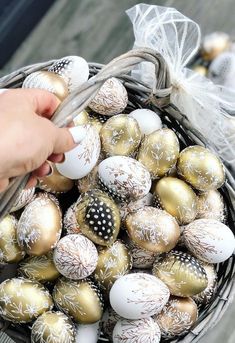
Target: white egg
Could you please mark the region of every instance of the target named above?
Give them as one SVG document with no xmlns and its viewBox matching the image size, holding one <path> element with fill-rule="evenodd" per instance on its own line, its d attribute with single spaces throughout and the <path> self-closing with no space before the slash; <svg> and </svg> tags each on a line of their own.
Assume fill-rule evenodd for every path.
<svg viewBox="0 0 235 343">
<path fill-rule="evenodd" d="M 48 71 L 53 72 L 61 76 L 65 81 L 68 87 L 70 93 L 87 81 L 89 77 L 89 66 L 86 60 L 83 58 L 79 56 L 68 56 L 56 61 L 48 70 Z"/>
<path fill-rule="evenodd" d="M 126 217 L 129 213 L 135 212 L 137 210 L 146 206 L 150 206 L 153 204 L 154 198 L 152 194 L 151 193 L 147 193 L 144 197 L 135 201 L 132 201 L 128 203 L 124 203 L 120 204 L 119 208 L 120 210 L 121 219 L 124 221 Z"/>
<path fill-rule="evenodd" d="M 10 211 L 10 212 L 14 212 L 22 208 L 28 204 L 30 202 L 31 202 L 34 196 L 35 190 L 34 186 L 33 188 L 25 189 L 24 189 L 20 192 L 15 200 L 14 204 Z"/>
<path fill-rule="evenodd" d="M 140 199 L 144 197 L 149 191 L 151 187 L 151 179 L 150 174 L 146 168 L 142 164 L 136 160 L 132 158 L 124 156 L 113 156 L 104 160 L 99 164 L 98 169 L 99 178 L 105 190 L 109 192 L 111 196 L 121 201 L 128 201 Z"/>
<path fill-rule="evenodd" d="M 76 338 L 75 343 L 97 343 L 100 333 L 100 323 L 99 321 L 93 324 L 82 324 L 76 325 Z"/>
<path fill-rule="evenodd" d="M 235 248 L 235 240 L 234 235 L 230 228 L 222 223 L 216 220 L 208 219 L 199 219 L 194 221 L 186 226 L 183 232 L 183 238 L 186 246 L 195 256 L 203 261 L 210 263 L 218 263 L 222 262 L 226 260 L 232 255 Z"/>
<path fill-rule="evenodd" d="M 56 164 L 56 167 L 59 172 L 60 173 L 68 178 L 73 179 L 79 179 L 89 174 L 96 164 L 98 160 L 100 152 L 100 140 L 99 135 L 96 129 L 90 125 L 80 125 L 79 128 L 83 127 L 86 131 L 86 135 L 78 145 L 73 149 L 65 153 L 65 159 L 63 163 Z"/>
<path fill-rule="evenodd" d="M 160 328 L 156 322 L 150 317 L 145 319 L 135 320 L 130 320 L 122 319 L 118 321 L 114 328 L 113 335 L 113 343 L 128 343 L 126 342 L 135 343 L 156 343 L 160 342 L 161 336 Z"/>
<path fill-rule="evenodd" d="M 136 245 L 135 245 L 130 239 L 128 243 L 127 243 L 130 253 L 132 257 L 133 265 L 134 268 L 144 268 L 142 269 L 148 268 L 152 268 L 153 265 L 156 259 L 156 253 L 143 249 Z"/>
<path fill-rule="evenodd" d="M 162 128 L 162 123 L 160 118 L 158 114 L 148 109 L 136 109 L 127 115 L 135 119 L 136 119 L 139 125 L 142 135 L 147 135 L 153 132 Z"/>
<path fill-rule="evenodd" d="M 121 277 L 115 282 L 110 291 L 110 303 L 115 312 L 119 314 L 122 317 L 128 319 L 137 319 L 146 318 L 160 312 L 163 307 L 167 302 L 169 298 L 170 294 L 168 287 L 160 280 L 155 276 L 144 273 L 133 273 Z"/>
</svg>

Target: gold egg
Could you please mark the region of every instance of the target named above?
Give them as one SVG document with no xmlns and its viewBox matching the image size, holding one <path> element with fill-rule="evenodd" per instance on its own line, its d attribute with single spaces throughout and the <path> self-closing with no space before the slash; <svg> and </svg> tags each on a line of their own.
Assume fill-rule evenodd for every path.
<svg viewBox="0 0 235 343">
<path fill-rule="evenodd" d="M 58 311 L 57 312 L 49 311 L 44 313 L 39 317 L 37 319 L 34 323 L 32 327 L 31 336 L 31 343 L 75 343 L 75 337 L 76 331 L 74 326 L 71 320 L 63 313 Z"/>
<path fill-rule="evenodd" d="M 76 203 L 74 203 L 68 208 L 64 216 L 63 222 L 63 226 L 67 234 L 76 234 L 81 233 L 80 227 L 78 224 L 76 217 L 76 213 L 75 209 Z"/>
<path fill-rule="evenodd" d="M 216 190 L 209 190 L 209 191 L 201 193 L 198 196 L 198 204 L 197 209 L 198 207 L 197 217 L 195 218 L 202 219 L 214 219 L 223 222 L 225 221 L 225 204 L 222 195 Z"/>
<path fill-rule="evenodd" d="M 3 281 L 0 285 L 0 308 L 1 316 L 6 320 L 17 323 L 23 323 L 30 322 L 34 320 L 40 315 L 45 312 L 52 309 L 53 305 L 52 299 L 49 293 L 40 283 L 26 279 L 22 278 L 14 278 Z"/>
<path fill-rule="evenodd" d="M 212 61 L 213 59 L 223 52 L 229 49 L 231 45 L 231 39 L 228 34 L 227 34 L 223 32 L 214 32 L 210 34 L 205 36 L 203 40 L 201 50 L 201 54 L 204 60 Z"/>
<path fill-rule="evenodd" d="M 17 225 L 18 221 L 15 217 L 11 215 L 6 215 L 0 222 L 0 263 L 16 263 L 23 259 L 25 255 L 25 254 L 24 250 L 23 252 L 17 241 Z"/>
<path fill-rule="evenodd" d="M 25 208 L 19 220 L 17 234 L 17 239 L 20 246 L 30 255 L 35 255 L 37 256 L 45 254 L 54 248 L 58 241 L 60 237 L 62 228 L 62 218 L 61 211 L 59 207 L 57 199 L 49 193 L 39 193 L 35 199 L 29 204 Z"/>
<path fill-rule="evenodd" d="M 22 85 L 22 88 L 32 88 L 43 89 L 48 91 L 54 94 L 62 101 L 68 96 L 68 88 L 65 82 L 62 77 L 52 72 L 46 71 L 36 71 L 26 77 Z"/>
<path fill-rule="evenodd" d="M 18 269 L 19 274 L 26 278 L 40 282 L 45 283 L 43 282 L 53 281 L 57 279 L 60 275 L 60 274 L 56 268 L 54 263 L 53 260 L 53 252 L 49 252 L 48 254 L 40 256 L 36 256 L 30 257 L 21 262 Z"/>
<path fill-rule="evenodd" d="M 84 193 L 89 191 L 93 189 L 98 187 L 99 178 L 98 173 L 98 165 L 96 165 L 88 175 L 78 180 L 77 181 L 77 187 L 80 193 Z"/>
<path fill-rule="evenodd" d="M 74 281 L 62 278 L 57 281 L 57 282 L 54 288 L 53 293 L 53 298 L 57 307 L 68 315 L 73 318 L 76 323 L 87 324 L 91 324 L 96 322 L 101 319 L 103 312 L 103 302 L 101 294 L 99 290 L 94 283 L 87 279 L 85 280 Z"/>
<path fill-rule="evenodd" d="M 175 164 L 179 155 L 179 142 L 177 137 L 173 130 L 166 128 L 157 130 L 150 134 L 145 137 L 141 144 L 138 155 L 138 160 L 148 169 L 154 179 L 165 175 Z"/>
<path fill-rule="evenodd" d="M 104 290 L 109 291 L 116 280 L 123 275 L 127 274 L 131 270 L 132 264 L 132 259 L 130 254 L 125 244 L 119 240 L 115 242 L 109 247 L 103 247 L 98 250 L 98 263 L 96 268 L 94 272 L 94 278 Z"/>
<path fill-rule="evenodd" d="M 215 269 L 214 265 L 203 262 L 201 262 L 206 272 L 206 273 L 208 280 L 208 284 L 205 290 L 198 294 L 193 296 L 193 299 L 199 304 L 204 304 L 204 305 L 209 303 L 215 294 L 217 290 L 218 284 L 218 280 L 217 273 Z"/>
<path fill-rule="evenodd" d="M 25 206 L 30 202 L 31 202 L 34 196 L 35 192 L 35 188 L 33 187 L 34 188 L 24 189 L 22 190 L 17 197 L 13 206 L 10 211 L 10 213 L 13 212 L 17 211 Z"/>
<path fill-rule="evenodd" d="M 144 207 L 140 209 L 135 212 L 130 214 L 126 217 L 125 224 L 129 235 L 132 241 L 137 245 L 142 248 L 155 253 L 161 253 L 169 251 L 175 247 L 180 236 L 180 229 L 178 224 L 174 217 L 163 210 L 148 206 L 150 207 Z"/>
<path fill-rule="evenodd" d="M 171 251 L 171 252 L 157 259 L 153 267 L 153 274 L 164 282 L 168 287 L 172 295 L 183 297 L 188 297 L 197 294 L 201 292 L 207 287 L 208 283 L 207 276 L 205 270 L 196 258 L 195 258 L 190 254 L 178 251 Z"/>
<path fill-rule="evenodd" d="M 120 217 L 119 210 L 117 206 L 112 199 L 108 197 L 108 195 L 99 190 L 93 190 L 86 193 L 82 194 L 75 206 L 75 210 L 76 214 L 77 222 L 81 229 L 82 234 L 83 234 L 95 243 L 104 246 L 108 246 L 112 244 L 116 239 L 118 235 L 120 228 Z"/>
<path fill-rule="evenodd" d="M 207 191 L 212 189 L 216 189 L 220 187 L 224 184 L 225 180 L 225 173 L 223 165 L 219 158 L 213 153 L 209 150 L 201 146 L 190 146 L 181 151 L 177 164 L 177 169 L 179 174 L 189 183 L 195 188 L 202 191 Z"/>
<path fill-rule="evenodd" d="M 85 110 L 84 110 L 78 114 L 77 115 L 73 120 L 73 122 L 75 126 L 84 125 L 90 123 L 89 116 L 88 112 Z"/>
<path fill-rule="evenodd" d="M 101 130 L 105 122 L 107 121 L 108 117 L 103 115 L 100 115 L 91 113 L 89 114 L 89 118 L 91 125 L 92 125 L 96 128 L 99 133 L 100 133 Z"/>
<path fill-rule="evenodd" d="M 103 126 L 100 132 L 100 136 L 102 144 L 102 148 L 105 153 L 110 156 L 120 155 L 125 156 L 129 156 L 133 154 L 139 146 L 141 139 L 141 132 L 138 123 L 135 119 L 128 116 L 124 114 L 119 114 L 108 119 L 106 123 Z"/>
<path fill-rule="evenodd" d="M 169 339 L 187 333 L 197 320 L 198 316 L 198 311 L 196 303 L 190 298 L 182 298 L 171 296 L 168 302 L 163 309 L 159 314 L 154 316 L 154 319 L 158 324 L 160 328 L 162 338 Z"/>
<path fill-rule="evenodd" d="M 189 223 L 195 219 L 197 212 L 197 196 L 189 185 L 184 181 L 174 177 L 164 177 L 157 182 L 155 186 L 154 193 L 163 209 L 169 213 L 176 218 L 179 224 L 185 224 Z"/>
<path fill-rule="evenodd" d="M 193 67 L 193 70 L 199 74 L 203 76 L 207 76 L 208 70 L 205 66 L 199 65 L 197 65 Z"/>
<path fill-rule="evenodd" d="M 39 184 L 38 186 L 39 188 L 48 192 L 54 193 L 56 194 L 68 192 L 70 190 L 71 190 L 74 184 L 74 181 L 60 174 L 57 169 L 55 164 L 48 161 L 46 162 L 50 164 L 51 170 L 51 174 L 38 179 Z"/>
</svg>

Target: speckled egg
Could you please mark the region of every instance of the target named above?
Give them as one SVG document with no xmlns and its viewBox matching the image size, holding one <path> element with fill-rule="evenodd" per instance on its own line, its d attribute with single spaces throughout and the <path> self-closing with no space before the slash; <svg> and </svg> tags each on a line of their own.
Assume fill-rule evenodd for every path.
<svg viewBox="0 0 235 343">
<path fill-rule="evenodd" d="M 55 248 L 53 257 L 55 265 L 59 272 L 64 276 L 70 279 L 76 280 L 85 278 L 92 274 L 96 267 L 97 266 L 98 256 L 97 250 L 94 244 L 87 238 L 81 235 L 73 234 L 64 237 L 58 242 Z"/>
<path fill-rule="evenodd" d="M 222 262 L 226 260 L 232 255 L 235 248 L 235 240 L 234 235 L 230 228 L 222 223 L 216 220 L 210 219 L 198 219 L 187 225 L 183 232 L 184 242 L 187 247 L 195 256 L 203 261 L 210 263 L 218 263 Z"/>
<path fill-rule="evenodd" d="M 208 280 L 208 284 L 205 290 L 198 294 L 193 296 L 192 298 L 194 299 L 196 303 L 206 305 L 204 304 L 208 304 L 214 296 L 217 290 L 218 284 L 218 279 L 216 270 L 214 265 L 206 263 L 202 263 L 202 265 L 204 268 L 205 269 Z"/>
<path fill-rule="evenodd" d="M 156 261 L 153 268 L 153 274 L 164 282 L 169 288 L 172 295 L 183 297 L 188 297 L 197 294 L 201 292 L 207 287 L 208 281 L 205 270 L 198 260 L 192 256 L 190 254 L 178 251 L 171 251 L 171 252 L 160 257 Z"/>
<path fill-rule="evenodd" d="M 170 293 L 168 288 L 161 280 L 154 276 L 144 273 L 134 273 L 132 274 L 125 275 L 116 280 L 110 291 L 109 297 L 112 308 L 122 317 L 128 319 L 137 319 L 146 318 L 160 312 L 163 307 L 167 302 L 169 298 Z"/>
<path fill-rule="evenodd" d="M 63 226 L 67 234 L 77 234 L 81 233 L 80 227 L 78 224 L 76 217 L 75 209 L 76 207 L 76 202 L 75 202 L 68 208 L 64 216 L 63 221 Z"/>
<path fill-rule="evenodd" d="M 10 211 L 10 213 L 14 212 L 24 207 L 29 203 L 31 202 L 34 196 L 35 192 L 35 188 L 33 187 L 34 188 L 24 189 L 23 189 L 18 195 L 13 206 Z"/>
<path fill-rule="evenodd" d="M 198 202 L 197 209 L 198 209 L 196 218 L 199 219 L 214 219 L 223 222 L 225 221 L 226 215 L 225 204 L 222 195 L 216 190 L 209 190 L 209 191 L 198 194 Z"/>
<path fill-rule="evenodd" d="M 130 214 L 126 217 L 125 224 L 129 235 L 133 242 L 140 247 L 147 250 L 151 251 L 155 253 L 161 253 L 169 251 L 175 247 L 180 236 L 180 229 L 178 224 L 174 217 L 169 214 L 165 211 L 149 206 L 147 206 L 140 209 L 135 212 Z"/>
<path fill-rule="evenodd" d="M 150 175 L 146 168 L 139 162 L 132 158 L 124 156 L 113 156 L 104 160 L 100 163 L 98 167 L 98 171 L 100 182 L 105 191 L 106 191 L 114 198 L 120 201 L 127 201 L 127 202 L 143 198 L 149 191 L 151 187 L 151 180 Z"/>
<path fill-rule="evenodd" d="M 98 321 L 102 318 L 103 310 L 103 302 L 101 294 L 99 290 L 92 281 L 88 280 L 89 279 L 84 280 L 74 281 L 68 279 L 62 278 L 57 281 L 57 282 L 54 288 L 53 293 L 53 298 L 57 307 L 71 317 L 75 323 L 82 324 L 90 324 L 94 323 Z"/>
<path fill-rule="evenodd" d="M 151 110 L 147 109 L 136 109 L 128 114 L 128 116 L 133 118 L 136 119 L 139 125 L 141 132 L 142 136 L 150 134 L 153 132 L 162 128 L 162 123 L 160 118 L 158 114 L 155 112 Z"/>
<path fill-rule="evenodd" d="M 100 114 L 111 116 L 115 114 L 121 113 L 126 107 L 128 102 L 128 96 L 127 92 L 125 88 L 120 81 L 116 78 L 110 78 L 105 82 L 93 99 L 90 103 L 89 106 L 92 110 Z"/>
<path fill-rule="evenodd" d="M 20 246 L 30 255 L 41 255 L 45 254 L 54 248 L 58 241 L 60 237 L 62 229 L 62 217 L 58 202 L 55 197 L 48 193 L 39 193 L 35 199 L 30 203 L 26 206 L 19 220 L 17 234 L 17 239 Z"/>
</svg>

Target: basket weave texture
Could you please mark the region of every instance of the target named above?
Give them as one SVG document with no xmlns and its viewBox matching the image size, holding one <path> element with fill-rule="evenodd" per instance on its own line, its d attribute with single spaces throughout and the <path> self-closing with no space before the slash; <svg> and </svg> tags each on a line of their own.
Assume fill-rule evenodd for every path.
<svg viewBox="0 0 235 343">
<path fill-rule="evenodd" d="M 200 145 L 208 148 L 216 153 L 216 148 L 192 126 L 188 118 L 170 103 L 171 84 L 168 68 L 162 56 L 158 53 L 150 49 L 135 49 L 115 59 L 105 66 L 95 63 L 90 63 L 90 79 L 70 95 L 66 99 L 59 107 L 51 120 L 59 127 L 64 127 L 81 111 L 86 108 L 104 82 L 111 77 L 115 77 L 119 78 L 126 88 L 128 92 L 129 103 L 125 111 L 127 113 L 138 108 L 148 108 L 158 113 L 161 117 L 163 124 L 176 132 L 182 149 L 190 145 Z M 214 297 L 211 302 L 200 309 L 198 321 L 188 334 L 177 339 L 171 340 L 171 342 L 196 343 L 204 336 L 208 329 L 213 327 L 220 320 L 233 298 L 235 291 L 234 279 L 235 265 L 235 256 L 233 255 L 226 261 L 217 265 L 218 279 L 218 289 Z M 56 60 L 46 62 L 28 66 L 14 72 L 0 79 L 0 88 L 17 88 L 21 86 L 26 76 L 38 70 L 47 70 Z M 228 211 L 227 224 L 235 234 L 235 180 L 230 171 L 229 166 L 225 166 L 226 176 L 226 181 L 224 185 L 220 190 L 226 203 Z M 134 79 L 128 74 L 135 66 L 143 61 L 147 61 L 155 64 L 156 81 L 156 89 L 151 89 L 146 85 Z M 14 202 L 18 192 L 24 187 L 28 179 L 28 175 L 23 177 L 19 177 L 12 180 L 10 188 L 4 193 L 0 194 L 0 218 L 4 216 L 9 210 Z M 0 323 L 0 330 L 4 331 L 15 341 L 21 343 L 30 342 L 30 334 L 28 329 L 23 326 L 8 323 L 2 320 Z M 101 335 L 99 342 L 111 342 Z"/>
</svg>

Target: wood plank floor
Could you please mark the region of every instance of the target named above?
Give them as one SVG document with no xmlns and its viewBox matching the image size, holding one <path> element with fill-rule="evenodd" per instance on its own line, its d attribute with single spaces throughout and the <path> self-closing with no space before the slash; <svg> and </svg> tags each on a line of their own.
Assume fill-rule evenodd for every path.
<svg viewBox="0 0 235 343">
<path fill-rule="evenodd" d="M 134 0 L 57 0 L 53 6 L 26 40 L 16 52 L 4 69 L 0 71 L 2 75 L 25 65 L 67 55 L 81 55 L 89 61 L 93 61 L 105 63 L 121 53 L 126 51 L 132 47 L 133 43 L 133 37 L 132 28 L 128 18 L 124 11 L 139 2 Z M 145 1 L 146 3 L 163 5 L 174 7 L 193 19 L 200 24 L 203 34 L 217 30 L 225 31 L 231 34 L 235 37 L 235 0 L 172 0 L 156 1 Z M 235 312 L 235 302 L 234 302 L 218 325 L 201 340 L 201 343 L 235 343 L 235 328 L 234 324 Z M 2 335 L 0 335 L 0 343 L 7 343 Z"/>
</svg>

